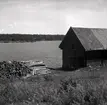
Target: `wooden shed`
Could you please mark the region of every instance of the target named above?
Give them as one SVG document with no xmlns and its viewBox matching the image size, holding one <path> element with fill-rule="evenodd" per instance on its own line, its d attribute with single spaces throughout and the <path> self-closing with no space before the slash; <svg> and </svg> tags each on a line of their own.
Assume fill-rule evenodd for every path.
<svg viewBox="0 0 107 105">
<path fill-rule="evenodd" d="M 70 27 L 67 33 L 59 46 L 59 47 L 62 51 L 62 67 L 65 68 L 71 69 L 75 69 L 87 66 L 87 61 L 90 60 L 106 60 L 107 58 L 107 29 L 99 28 L 82 28 L 74 27 Z"/>
</svg>

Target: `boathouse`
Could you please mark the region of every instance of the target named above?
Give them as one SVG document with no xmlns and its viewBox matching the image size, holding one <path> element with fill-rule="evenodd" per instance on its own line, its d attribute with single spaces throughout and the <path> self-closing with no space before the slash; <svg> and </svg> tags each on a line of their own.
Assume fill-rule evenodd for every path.
<svg viewBox="0 0 107 105">
<path fill-rule="evenodd" d="M 98 60 L 102 61 L 107 59 L 107 29 L 99 28 L 86 28 L 74 27 L 70 27 L 68 31 L 62 41 L 60 45 L 59 46 L 59 47 L 62 51 L 62 67 L 65 68 L 71 69 L 75 69 L 83 67 L 86 67 L 87 65 L 87 61 L 92 60 Z"/>
</svg>

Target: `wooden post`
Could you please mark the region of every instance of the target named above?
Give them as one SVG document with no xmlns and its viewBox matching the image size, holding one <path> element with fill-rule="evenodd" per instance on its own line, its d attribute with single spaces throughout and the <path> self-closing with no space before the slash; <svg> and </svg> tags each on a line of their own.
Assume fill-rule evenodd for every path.
<svg viewBox="0 0 107 105">
<path fill-rule="evenodd" d="M 104 61 L 101 57 L 101 66 L 103 66 Z"/>
<path fill-rule="evenodd" d="M 101 66 L 104 66 L 104 59 L 103 54 L 104 54 L 102 50 L 101 53 Z"/>
</svg>

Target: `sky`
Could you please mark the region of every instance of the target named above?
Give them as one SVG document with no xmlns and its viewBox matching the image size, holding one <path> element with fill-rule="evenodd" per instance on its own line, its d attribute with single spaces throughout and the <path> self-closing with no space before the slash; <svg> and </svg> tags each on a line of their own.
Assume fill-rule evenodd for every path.
<svg viewBox="0 0 107 105">
<path fill-rule="evenodd" d="M 37 34 L 66 34 L 70 26 L 73 27 L 82 27 L 101 28 L 107 28 L 107 0 L 0 0 L 0 33 L 18 33 Z"/>
</svg>

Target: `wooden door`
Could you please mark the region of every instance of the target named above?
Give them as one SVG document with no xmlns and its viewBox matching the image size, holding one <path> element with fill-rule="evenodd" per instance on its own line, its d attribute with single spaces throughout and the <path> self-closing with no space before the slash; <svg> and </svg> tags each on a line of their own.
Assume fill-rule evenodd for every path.
<svg viewBox="0 0 107 105">
<path fill-rule="evenodd" d="M 76 49 L 73 49 L 71 55 L 70 57 L 69 55 L 69 68 L 72 69 L 76 69 L 77 67 L 77 65 L 78 61 L 77 63 L 76 53 Z"/>
</svg>

